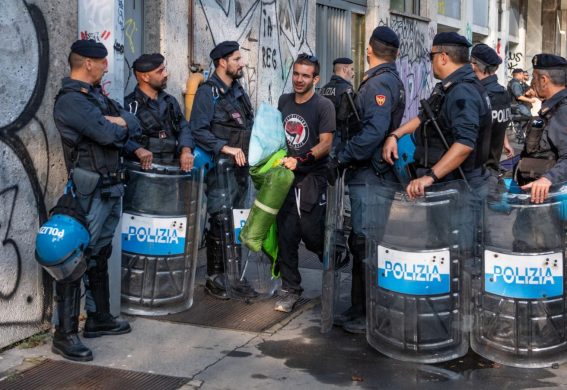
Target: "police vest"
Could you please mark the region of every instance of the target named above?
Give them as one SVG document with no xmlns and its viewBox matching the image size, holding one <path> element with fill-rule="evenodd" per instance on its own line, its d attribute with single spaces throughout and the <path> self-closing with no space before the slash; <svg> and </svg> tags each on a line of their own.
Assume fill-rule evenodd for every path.
<svg viewBox="0 0 567 390">
<path fill-rule="evenodd" d="M 98 173 L 103 176 L 103 182 L 109 185 L 115 184 L 120 182 L 120 174 L 121 162 L 120 157 L 121 149 L 113 145 L 101 145 L 86 137 L 81 136 L 75 144 L 68 139 L 62 138 L 63 148 L 65 161 L 68 168 L 78 167 Z M 96 97 L 80 91 L 82 90 L 67 87 L 60 89 L 55 99 L 56 102 L 62 96 L 68 93 L 77 93 L 84 97 L 91 103 L 98 107 L 104 116 L 112 116 L 116 117 L 120 116 L 120 110 L 114 101 L 103 95 L 105 102 L 106 108 L 102 106 L 100 102 Z"/>
<path fill-rule="evenodd" d="M 473 159 L 467 158 L 461 166 L 464 171 L 468 171 L 482 167 L 487 162 L 490 148 L 490 138 L 491 118 L 490 101 L 486 91 L 477 79 L 467 79 L 454 82 L 446 90 L 436 87 L 431 97 L 429 102 L 436 117 L 439 126 L 443 135 L 447 141 L 449 148 L 454 142 L 453 135 L 448 120 L 442 112 L 442 108 L 445 101 L 446 94 L 457 85 L 464 82 L 469 83 L 478 91 L 485 109 L 485 113 L 480 119 L 479 127 Z M 414 159 L 418 165 L 427 168 L 433 167 L 442 157 L 446 151 L 442 140 L 432 123 L 428 119 L 415 131 L 416 149 L 414 155 Z"/>
<path fill-rule="evenodd" d="M 490 146 L 488 160 L 486 166 L 498 171 L 499 167 L 499 163 L 504 143 L 504 137 L 506 137 L 506 130 L 511 118 L 510 95 L 506 89 L 502 88 L 502 90 L 498 92 L 487 91 L 491 105 L 491 114 L 492 124 L 490 132 Z"/>
<path fill-rule="evenodd" d="M 157 159 L 167 156 L 173 158 L 177 150 L 177 139 L 179 135 L 179 124 L 182 118 L 181 113 L 175 111 L 175 99 L 170 94 L 165 94 L 164 99 L 167 104 L 165 114 L 165 118 L 159 118 L 150 110 L 146 102 L 146 99 L 138 89 L 134 93 L 134 99 L 130 106 L 130 112 L 136 115 L 140 122 L 142 129 L 142 136 L 139 141 L 147 149 L 156 155 Z"/>
<path fill-rule="evenodd" d="M 350 89 L 352 92 L 352 86 L 348 82 L 339 80 L 333 77 L 325 86 L 323 86 L 319 92 L 320 95 L 330 99 L 333 103 L 337 112 L 341 101 L 341 96 Z"/>
<path fill-rule="evenodd" d="M 550 160 L 557 160 L 559 156 L 557 147 L 547 138 L 546 146 L 542 146 L 541 140 L 543 136 L 548 137 L 548 133 L 547 129 L 550 119 L 557 110 L 560 107 L 567 104 L 567 96 L 558 102 L 547 111 L 540 119 L 544 123 L 538 123 L 538 120 L 530 122 L 527 130 L 526 139 L 523 152 L 522 153 L 522 157 L 527 157 Z"/>
<path fill-rule="evenodd" d="M 247 158 L 253 122 L 253 109 L 250 101 L 247 95 L 243 93 L 240 99 L 240 104 L 233 104 L 227 96 L 223 93 L 219 93 L 219 89 L 218 85 L 209 79 L 204 84 L 212 88 L 213 95 L 215 106 L 215 111 L 210 131 L 218 138 L 226 140 L 228 146 L 242 149 Z"/>
</svg>

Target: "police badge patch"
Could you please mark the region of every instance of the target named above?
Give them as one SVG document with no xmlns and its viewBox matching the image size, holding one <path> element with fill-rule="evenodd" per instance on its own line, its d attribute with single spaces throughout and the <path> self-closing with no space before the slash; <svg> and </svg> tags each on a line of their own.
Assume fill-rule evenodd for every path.
<svg viewBox="0 0 567 390">
<path fill-rule="evenodd" d="M 384 95 L 376 95 L 375 98 L 377 105 L 382 106 L 385 104 L 386 100 L 386 96 Z"/>
</svg>

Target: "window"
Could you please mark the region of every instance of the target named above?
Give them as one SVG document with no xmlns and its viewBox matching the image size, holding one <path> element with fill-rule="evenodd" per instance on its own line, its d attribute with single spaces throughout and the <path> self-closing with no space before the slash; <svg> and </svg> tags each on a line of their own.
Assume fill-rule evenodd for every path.
<svg viewBox="0 0 567 390">
<path fill-rule="evenodd" d="M 420 15 L 420 0 L 390 0 L 390 10 L 403 12 L 413 14 Z"/>
<path fill-rule="evenodd" d="M 475 0 L 473 7 L 474 7 L 473 18 L 473 24 L 483 27 L 488 27 L 489 4 L 488 0 Z"/>
<path fill-rule="evenodd" d="M 520 7 L 519 0 L 510 0 L 509 19 L 509 34 L 517 38 L 519 34 L 520 12 Z"/>
<path fill-rule="evenodd" d="M 438 0 L 438 14 L 450 17 L 456 19 L 461 19 L 461 0 Z"/>
</svg>

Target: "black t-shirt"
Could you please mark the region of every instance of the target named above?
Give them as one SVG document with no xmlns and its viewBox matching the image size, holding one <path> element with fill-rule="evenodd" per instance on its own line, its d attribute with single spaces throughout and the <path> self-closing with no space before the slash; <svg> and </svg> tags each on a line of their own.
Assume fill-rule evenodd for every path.
<svg viewBox="0 0 567 390">
<path fill-rule="evenodd" d="M 333 104 L 330 100 L 315 93 L 307 102 L 300 104 L 295 103 L 295 93 L 281 95 L 278 104 L 278 108 L 282 115 L 286 137 L 288 155 L 292 157 L 303 156 L 319 143 L 319 134 L 323 133 L 334 132 L 336 127 L 335 112 L 335 108 Z M 327 160 L 327 156 L 316 161 L 310 166 L 299 167 L 296 171 L 305 173 L 317 171 L 324 171 Z"/>
</svg>

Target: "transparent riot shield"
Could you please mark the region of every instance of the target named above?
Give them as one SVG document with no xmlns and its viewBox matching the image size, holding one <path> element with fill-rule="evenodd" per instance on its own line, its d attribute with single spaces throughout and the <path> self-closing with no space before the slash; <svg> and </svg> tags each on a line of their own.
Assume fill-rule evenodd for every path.
<svg viewBox="0 0 567 390">
<path fill-rule="evenodd" d="M 258 300 L 272 297 L 278 287 L 278 280 L 272 274 L 272 264 L 270 259 L 261 251 L 257 253 L 251 251 L 241 244 L 239 238 L 240 231 L 246 222 L 254 196 L 247 167 L 237 167 L 231 159 L 220 159 L 215 167 L 216 181 L 216 189 L 209 188 L 209 198 L 214 197 L 220 200 L 218 204 L 218 212 L 222 219 L 221 228 L 221 241 L 226 289 L 229 297 L 234 299 L 249 300 Z"/>
<path fill-rule="evenodd" d="M 468 349 L 468 332 L 465 323 L 469 298 L 460 245 L 463 221 L 461 202 L 462 182 L 438 184 L 428 188 L 425 197 L 410 201 L 401 185 L 383 182 L 379 185 L 367 186 L 367 208 L 364 225 L 367 232 L 366 279 L 367 321 L 367 340 L 378 351 L 395 359 L 423 363 L 435 363 L 449 360 L 465 355 Z"/>
<path fill-rule="evenodd" d="M 325 233 L 323 257 L 323 273 L 321 303 L 322 307 L 321 312 L 321 333 L 327 333 L 333 328 L 335 305 L 338 300 L 340 277 L 338 272 L 337 255 L 337 242 L 338 234 L 344 234 L 342 231 L 344 218 L 343 214 L 344 192 L 344 177 L 342 176 L 336 179 L 335 185 L 329 185 L 327 189 L 327 203 L 325 225 Z"/>
<path fill-rule="evenodd" d="M 164 166 L 153 164 L 151 170 L 142 170 L 138 163 L 126 162 L 128 180 L 123 200 L 123 209 L 121 233 L 122 254 L 121 277 L 121 295 L 122 311 L 128 314 L 152 316 L 170 314 L 186 310 L 192 306 L 200 231 L 201 208 L 203 179 L 203 170 L 194 170 L 189 173 L 181 172 L 178 166 Z"/>
<path fill-rule="evenodd" d="M 499 196 L 491 196 L 486 202 L 484 212 L 483 257 L 481 278 L 473 281 L 474 307 L 474 323 L 471 339 L 472 349 L 482 356 L 502 364 L 519 367 L 544 367 L 567 361 L 567 316 L 565 284 L 565 231 L 567 215 L 566 187 L 553 188 L 544 203 L 532 204 L 530 195 L 512 187 L 509 192 L 501 190 Z"/>
</svg>

